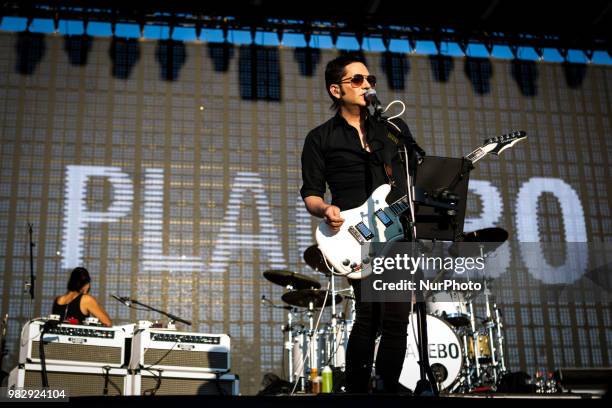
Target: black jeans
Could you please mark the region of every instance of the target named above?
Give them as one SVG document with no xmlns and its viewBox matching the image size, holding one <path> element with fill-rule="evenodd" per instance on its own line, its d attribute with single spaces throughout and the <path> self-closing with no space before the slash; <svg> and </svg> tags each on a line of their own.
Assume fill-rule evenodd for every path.
<svg viewBox="0 0 612 408">
<path fill-rule="evenodd" d="M 348 344 L 346 369 L 347 391 L 353 393 L 367 393 L 372 369 L 376 337 L 380 334 L 381 338 L 378 348 L 376 360 L 376 374 L 382 382 L 384 392 L 394 393 L 398 391 L 399 379 L 403 366 L 407 344 L 407 329 L 410 310 L 410 300 L 403 302 L 361 302 L 361 294 L 360 281 L 349 280 L 353 287 L 356 301 L 356 318 L 352 328 Z"/>
</svg>

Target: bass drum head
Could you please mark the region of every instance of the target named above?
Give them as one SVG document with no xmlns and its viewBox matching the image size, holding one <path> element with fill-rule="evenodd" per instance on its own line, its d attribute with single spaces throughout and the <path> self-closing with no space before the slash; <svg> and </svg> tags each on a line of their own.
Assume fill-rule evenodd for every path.
<svg viewBox="0 0 612 408">
<path fill-rule="evenodd" d="M 434 316 L 427 315 L 427 325 L 429 358 L 429 362 L 435 375 L 439 374 L 442 378 L 440 389 L 445 390 L 451 387 L 459 377 L 463 364 L 462 346 L 460 340 L 448 323 Z M 407 342 L 407 349 L 403 367 L 399 381 L 402 385 L 412 390 L 414 390 L 418 381 L 420 380 L 420 372 L 418 350 L 415 338 L 417 331 L 417 321 L 416 314 L 412 314 L 409 320 Z"/>
</svg>

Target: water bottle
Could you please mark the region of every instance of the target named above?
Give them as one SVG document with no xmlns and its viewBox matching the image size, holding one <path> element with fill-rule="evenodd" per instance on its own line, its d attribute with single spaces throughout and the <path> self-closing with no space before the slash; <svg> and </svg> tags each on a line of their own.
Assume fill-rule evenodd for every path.
<svg viewBox="0 0 612 408">
<path fill-rule="evenodd" d="M 331 366 L 327 366 L 323 369 L 322 374 L 322 392 L 325 393 L 331 393 L 333 390 L 333 376 L 332 369 L 329 367 Z"/>
<path fill-rule="evenodd" d="M 317 368 L 311 368 L 310 381 L 311 379 L 311 393 L 314 394 L 319 394 L 321 391 L 321 383 L 319 375 L 318 377 L 318 372 Z"/>
</svg>

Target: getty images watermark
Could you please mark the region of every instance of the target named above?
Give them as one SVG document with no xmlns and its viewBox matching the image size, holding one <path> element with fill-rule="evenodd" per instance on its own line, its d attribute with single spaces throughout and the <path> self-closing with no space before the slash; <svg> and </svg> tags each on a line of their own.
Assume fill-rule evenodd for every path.
<svg viewBox="0 0 612 408">
<path fill-rule="evenodd" d="M 410 274 L 411 278 L 400 279 L 399 281 L 389 281 L 373 278 L 372 286 L 375 291 L 396 290 L 419 290 L 424 291 L 441 290 L 464 291 L 482 291 L 482 282 L 469 280 L 463 282 L 456 279 L 444 279 L 435 281 L 427 279 L 423 276 L 417 276 L 417 280 L 413 278 L 419 270 L 424 271 L 434 270 L 440 273 L 453 273 L 457 275 L 462 275 L 468 271 L 481 272 L 485 269 L 484 257 L 452 257 L 428 256 L 420 255 L 415 257 L 407 254 L 396 254 L 392 256 L 377 256 L 372 261 L 372 274 L 381 275 L 385 272 L 389 274 L 396 272 L 400 274 Z"/>
<path fill-rule="evenodd" d="M 414 295 L 422 295 L 426 301 L 443 302 L 454 302 L 461 297 L 483 301 L 485 291 L 493 299 L 507 303 L 534 304 L 540 305 L 545 302 L 583 302 L 587 303 L 598 302 L 604 303 L 612 301 L 612 289 L 610 278 L 612 274 L 612 244 L 605 242 L 508 242 L 458 243 L 437 242 L 427 245 L 402 242 L 387 244 L 363 245 L 361 253 L 361 277 L 356 295 L 365 302 L 406 302 Z"/>
<path fill-rule="evenodd" d="M 485 262 L 485 253 L 471 248 L 471 252 L 461 251 L 457 245 L 439 244 L 429 247 L 405 242 L 387 244 L 376 244 L 364 249 L 363 257 L 371 256 L 367 263 L 363 263 L 360 297 L 364 301 L 405 302 L 413 293 L 426 295 L 435 292 L 469 292 L 476 293 L 484 290 Z"/>
</svg>

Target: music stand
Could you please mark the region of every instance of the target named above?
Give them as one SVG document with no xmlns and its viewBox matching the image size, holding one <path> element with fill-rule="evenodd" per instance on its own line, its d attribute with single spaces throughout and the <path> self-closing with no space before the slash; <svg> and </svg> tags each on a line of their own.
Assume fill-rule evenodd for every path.
<svg viewBox="0 0 612 408">
<path fill-rule="evenodd" d="M 418 205 L 416 209 L 416 239 L 421 239 L 441 241 L 454 241 L 463 231 L 467 201 L 469 172 L 472 168 L 471 162 L 464 158 L 453 158 L 433 156 L 425 156 L 418 167 L 415 184 L 416 195 L 415 201 Z"/>
<path fill-rule="evenodd" d="M 453 158 L 430 156 L 421 157 L 414 179 L 414 193 L 411 211 L 407 211 L 403 214 L 409 219 L 407 224 L 415 228 L 405 228 L 405 239 L 418 244 L 423 239 L 438 241 L 455 241 L 463 232 L 467 200 L 469 173 L 473 168 L 472 163 L 464 158 Z M 429 394 L 439 395 L 437 383 L 429 362 L 427 327 L 427 315 L 425 299 L 418 291 L 415 307 L 417 322 L 417 340 L 420 370 L 420 378 L 414 391 L 416 395 Z M 419 267 L 414 276 L 415 280 L 424 279 L 423 272 Z M 410 190 L 412 177 L 408 174 L 407 181 L 407 186 Z"/>
</svg>

